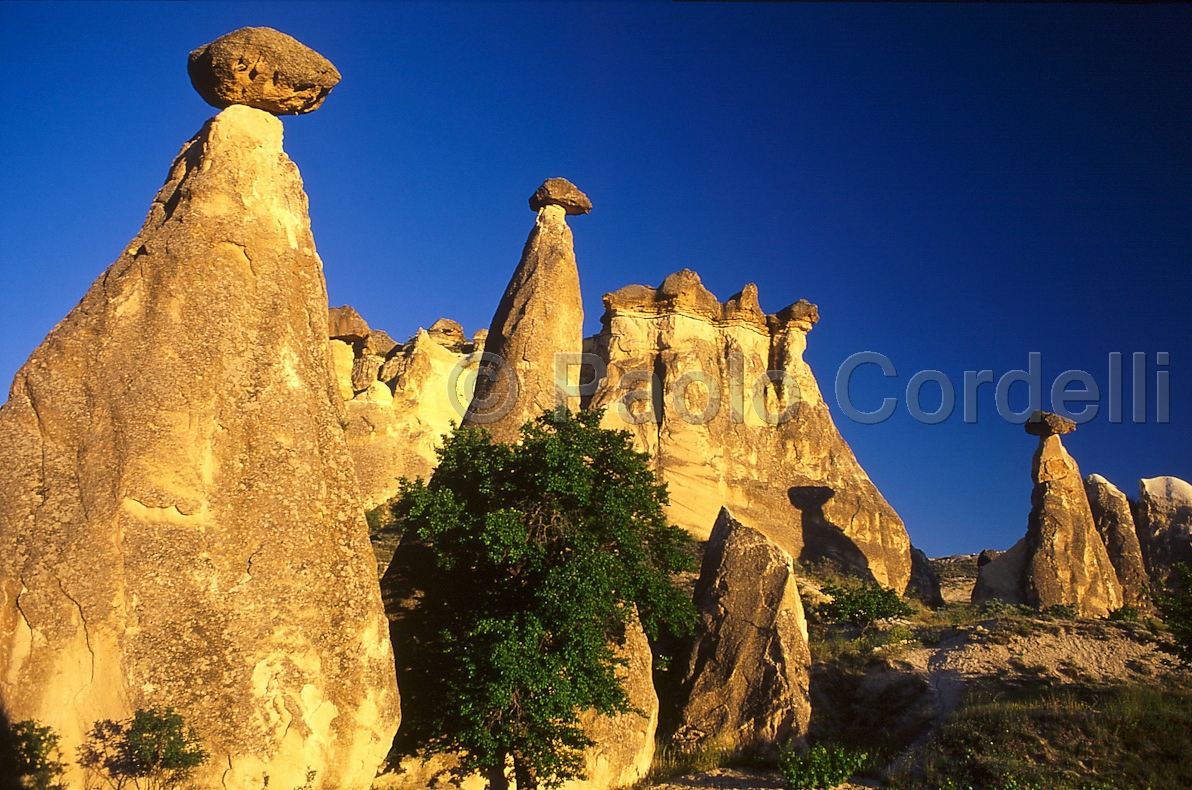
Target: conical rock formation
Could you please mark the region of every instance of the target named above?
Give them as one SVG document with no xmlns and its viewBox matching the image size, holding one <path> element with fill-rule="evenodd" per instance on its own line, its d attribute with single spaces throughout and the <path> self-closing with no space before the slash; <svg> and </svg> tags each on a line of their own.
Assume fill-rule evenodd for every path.
<svg viewBox="0 0 1192 790">
<path fill-rule="evenodd" d="M 1095 525 L 1104 542 L 1122 588 L 1124 603 L 1145 610 L 1150 608 L 1149 589 L 1150 585 L 1129 501 L 1125 494 L 1102 476 L 1094 474 L 1086 477 L 1084 483 Z"/>
<path fill-rule="evenodd" d="M 591 350 L 605 366 L 605 378 L 589 405 L 606 408 L 604 427 L 631 430 L 638 450 L 649 453 L 670 494 L 669 519 L 705 540 L 724 505 L 798 559 L 830 558 L 867 572 L 878 582 L 904 593 L 912 572 L 911 546 L 903 523 L 870 480 L 835 427 L 811 369 L 803 359 L 807 334 L 818 319 L 817 307 L 802 300 L 771 316 L 761 311 L 753 284 L 723 304 L 703 286 L 695 272 L 684 270 L 668 276 L 657 289 L 634 284 L 604 296 L 603 330 L 591 340 Z"/>
<path fill-rule="evenodd" d="M 1164 476 L 1141 480 L 1136 524 L 1139 538 L 1151 580 L 1168 582 L 1173 564 L 1183 562 L 1192 567 L 1192 484 L 1175 477 Z"/>
<path fill-rule="evenodd" d="M 789 739 L 801 740 L 806 734 L 811 712 L 809 692 L 811 662 L 804 611 L 795 580 L 792 557 L 758 530 L 742 525 L 725 507 L 720 513 L 707 545 L 694 598 L 700 614 L 693 642 L 678 688 L 679 719 L 673 741 L 683 749 L 692 750 L 706 744 L 760 754 L 772 753 Z"/>
<path fill-rule="evenodd" d="M 399 716 L 391 650 L 373 560 L 343 431 L 328 347 L 327 296 L 298 171 L 282 151 L 282 122 L 264 111 L 233 105 L 208 122 L 176 159 L 139 235 L 18 371 L 0 420 L 0 701 L 9 720 L 36 719 L 57 731 L 69 756 L 96 720 L 125 718 L 137 709 L 171 705 L 196 729 L 211 757 L 196 776 L 197 786 L 233 788 L 296 787 L 314 770 L 316 788 L 367 788 L 391 741 Z"/>
<path fill-rule="evenodd" d="M 571 231 L 564 218 L 569 213 L 577 213 L 587 198 L 565 179 L 549 179 L 530 200 L 538 215 L 522 254 L 521 260 L 507 287 L 493 319 L 476 380 L 474 396 L 463 425 L 486 427 L 498 442 L 518 441 L 520 426 L 567 401 L 565 384 L 578 382 L 578 367 L 568 375 L 567 365 L 578 365 L 583 345 L 583 309 Z M 562 365 L 561 374 L 556 380 L 556 366 Z M 572 409 L 579 404 L 572 398 Z"/>
<path fill-rule="evenodd" d="M 1036 412 L 1025 426 L 1028 434 L 1040 436 L 1032 467 L 1032 505 L 1026 537 L 1010 550 L 980 568 L 972 602 L 979 604 L 991 598 L 999 598 L 1010 603 L 1026 603 L 1041 609 L 1063 604 L 1072 606 L 1080 616 L 1102 617 L 1123 605 L 1122 590 L 1104 543 L 1097 531 L 1078 466 L 1063 446 L 1059 436 L 1076 428 L 1071 421 L 1050 413 Z"/>
</svg>

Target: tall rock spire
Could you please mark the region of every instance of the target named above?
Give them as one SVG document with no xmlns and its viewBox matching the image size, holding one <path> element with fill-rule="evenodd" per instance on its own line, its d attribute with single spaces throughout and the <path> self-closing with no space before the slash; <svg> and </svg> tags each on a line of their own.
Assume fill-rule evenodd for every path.
<svg viewBox="0 0 1192 790">
<path fill-rule="evenodd" d="M 569 354 L 575 366 L 582 349 L 583 310 L 572 235 L 564 216 L 584 214 L 591 210 L 591 201 L 571 183 L 561 177 L 547 180 L 529 200 L 531 209 L 537 212 L 537 220 L 523 250 L 521 260 L 508 285 L 492 321 L 477 379 L 474 395 L 463 424 L 488 428 L 497 441 L 516 442 L 521 425 L 558 405 L 560 393 L 556 383 L 556 364 L 567 365 Z M 579 371 L 573 366 L 570 373 L 573 379 Z M 566 366 L 559 369 L 566 376 Z"/>
<path fill-rule="evenodd" d="M 197 786 L 235 788 L 296 787 L 314 770 L 322 787 L 368 788 L 400 719 L 393 661 L 367 530 L 339 415 L 340 400 L 329 358 L 326 286 L 312 236 L 299 172 L 282 150 L 282 123 L 265 111 L 233 104 L 214 118 L 181 149 L 140 233 L 18 371 L 0 419 L 0 704 L 9 720 L 35 719 L 56 729 L 69 756 L 97 720 L 126 718 L 137 709 L 172 706 L 195 728 L 211 757 L 196 776 Z"/>
</svg>

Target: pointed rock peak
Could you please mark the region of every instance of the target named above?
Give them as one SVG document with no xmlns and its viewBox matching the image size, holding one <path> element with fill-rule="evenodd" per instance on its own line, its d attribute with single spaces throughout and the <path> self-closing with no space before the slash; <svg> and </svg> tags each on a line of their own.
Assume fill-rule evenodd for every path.
<svg viewBox="0 0 1192 790">
<path fill-rule="evenodd" d="M 1072 420 L 1054 413 L 1036 410 L 1032 414 L 1024 426 L 1027 433 L 1031 435 L 1043 437 L 1066 434 L 1075 431 L 1076 423 Z"/>
<path fill-rule="evenodd" d="M 366 321 L 351 307 L 347 305 L 329 308 L 329 337 L 351 343 L 367 339 L 370 334 L 370 328 Z"/>
<path fill-rule="evenodd" d="M 544 207 L 550 205 L 557 205 L 563 207 L 567 215 L 579 215 L 589 213 L 593 207 L 589 198 L 573 184 L 564 178 L 550 178 L 545 181 L 529 199 L 529 206 L 534 211 L 539 211 Z"/>
<path fill-rule="evenodd" d="M 220 109 L 236 104 L 245 105 L 279 115 L 303 114 L 317 109 L 341 78 L 340 72 L 325 57 L 290 36 L 268 27 L 245 27 L 227 34 L 191 52 L 188 61 L 188 71 L 193 87 L 206 102 Z"/>
</svg>

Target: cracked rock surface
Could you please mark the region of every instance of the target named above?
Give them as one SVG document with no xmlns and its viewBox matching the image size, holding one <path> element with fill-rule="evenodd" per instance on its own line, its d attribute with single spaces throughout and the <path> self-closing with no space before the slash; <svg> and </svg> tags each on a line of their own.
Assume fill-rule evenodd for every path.
<svg viewBox="0 0 1192 790">
<path fill-rule="evenodd" d="M 770 754 L 789 739 L 799 741 L 805 736 L 811 713 L 809 686 L 811 662 L 804 611 L 796 584 L 791 556 L 765 535 L 735 520 L 727 509 L 722 509 L 707 545 L 694 597 L 700 615 L 676 696 L 680 712 L 673 741 L 684 750 L 707 744 L 728 745 L 749 753 Z"/>
<path fill-rule="evenodd" d="M 352 463 L 340 423 L 342 406 L 328 349 L 327 295 L 298 170 L 282 151 L 282 122 L 262 110 L 233 105 L 211 120 L 183 147 L 138 236 L 20 368 L 0 417 L 0 700 L 9 720 L 36 719 L 59 732 L 63 754 L 71 755 L 95 720 L 125 718 L 140 707 L 173 706 L 196 728 L 211 758 L 196 777 L 196 787 L 248 788 L 301 786 L 312 769 L 324 787 L 367 788 L 389 746 L 399 718 L 391 646 Z"/>
</svg>

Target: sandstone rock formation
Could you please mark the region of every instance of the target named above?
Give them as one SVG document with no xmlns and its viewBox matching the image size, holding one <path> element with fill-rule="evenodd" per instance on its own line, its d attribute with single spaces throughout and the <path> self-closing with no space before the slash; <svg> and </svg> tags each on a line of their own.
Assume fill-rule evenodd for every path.
<svg viewBox="0 0 1192 790">
<path fill-rule="evenodd" d="M 978 568 L 983 567 L 991 562 L 1001 555 L 1003 552 L 991 549 L 984 549 L 979 554 L 977 558 L 977 564 Z"/>
<path fill-rule="evenodd" d="M 1173 565 L 1182 562 L 1192 567 L 1192 485 L 1178 478 L 1168 476 L 1141 480 L 1136 522 L 1138 536 L 1151 579 L 1167 581 Z"/>
<path fill-rule="evenodd" d="M 1128 497 L 1102 476 L 1094 474 L 1085 478 L 1084 485 L 1096 527 L 1104 542 L 1122 588 L 1124 603 L 1145 610 L 1150 608 L 1149 588 L 1151 583 L 1147 573 Z"/>
<path fill-rule="evenodd" d="M 637 449 L 648 453 L 670 492 L 669 519 L 704 540 L 723 505 L 799 559 L 828 557 L 868 572 L 877 581 L 903 593 L 911 577 L 911 545 L 902 521 L 873 485 L 838 432 L 810 368 L 803 359 L 807 333 L 818 320 L 817 307 L 802 300 L 771 316 L 762 313 L 753 284 L 721 305 L 690 270 L 669 275 L 658 289 L 634 284 L 604 296 L 603 330 L 589 344 L 606 369 L 606 379 L 589 401 L 592 407 L 606 407 L 605 426 L 634 432 Z"/>
<path fill-rule="evenodd" d="M 945 602 L 941 589 L 940 580 L 932 566 L 930 560 L 922 550 L 912 547 L 911 551 L 912 559 L 912 574 L 906 592 L 907 596 L 915 598 L 932 607 L 942 606 Z"/>
<path fill-rule="evenodd" d="M 235 104 L 246 105 L 278 115 L 301 114 L 317 109 L 341 78 L 337 69 L 323 56 L 284 33 L 265 27 L 245 27 L 227 34 L 191 52 L 188 61 L 188 72 L 193 86 L 203 99 L 213 106 L 222 109 Z"/>
<path fill-rule="evenodd" d="M 530 200 L 538 215 L 519 262 L 499 305 L 488 333 L 472 400 L 464 425 L 486 427 L 498 441 L 517 442 L 521 425 L 566 401 L 566 391 L 556 384 L 556 362 L 572 359 L 577 366 L 583 346 L 583 312 L 572 234 L 565 220 L 566 213 L 578 213 L 591 207 L 585 195 L 564 179 L 549 179 Z M 564 368 L 561 384 L 578 383 L 578 367 L 569 372 Z M 579 404 L 572 398 L 571 408 Z"/>
<path fill-rule="evenodd" d="M 372 328 L 351 308 L 332 309 L 333 338 L 330 343 L 341 396 L 345 402 L 344 432 L 353 458 L 364 507 L 371 510 L 397 494 L 399 478 L 429 478 L 437 461 L 435 451 L 441 444 L 441 438 L 459 424 L 470 400 L 477 344 L 466 340 L 459 323 L 442 318 L 426 330 L 421 330 L 405 344 L 396 344 L 383 332 Z"/>
<path fill-rule="evenodd" d="M 37 719 L 60 733 L 63 754 L 71 755 L 96 720 L 125 718 L 138 708 L 173 706 L 196 728 L 211 758 L 198 773 L 197 786 L 230 788 L 297 787 L 313 769 L 318 787 L 367 788 L 400 720 L 392 654 L 351 458 L 344 440 L 328 349 L 327 297 L 299 173 L 282 150 L 282 123 L 262 110 L 233 105 L 214 118 L 182 149 L 139 234 L 18 371 L 0 419 L 0 704 L 9 720 Z"/>
<path fill-rule="evenodd" d="M 751 753 L 772 753 L 779 744 L 804 738 L 810 718 L 809 684 L 811 660 L 807 639 L 807 626 L 790 555 L 758 530 L 742 525 L 723 507 L 707 544 L 695 595 L 699 616 L 692 645 L 678 688 L 679 719 L 673 741 L 684 750 L 713 743 Z"/>
<path fill-rule="evenodd" d="M 1080 616 L 1104 616 L 1123 605 L 1122 591 L 1104 544 L 1098 534 L 1077 464 L 1065 450 L 1058 435 L 1074 430 L 1075 424 L 1058 415 L 1036 412 L 1026 424 L 1027 433 L 1041 437 L 1032 465 L 1032 509 L 1025 538 L 1008 551 L 980 569 L 972 601 L 979 604 L 994 596 L 1010 603 L 1026 603 L 1041 609 L 1060 604 L 1072 605 Z"/>
</svg>

